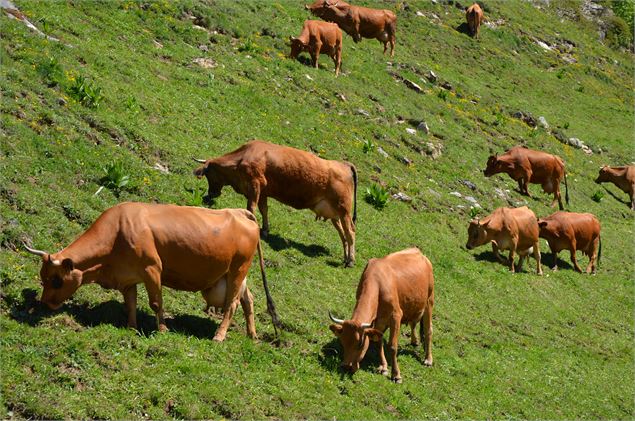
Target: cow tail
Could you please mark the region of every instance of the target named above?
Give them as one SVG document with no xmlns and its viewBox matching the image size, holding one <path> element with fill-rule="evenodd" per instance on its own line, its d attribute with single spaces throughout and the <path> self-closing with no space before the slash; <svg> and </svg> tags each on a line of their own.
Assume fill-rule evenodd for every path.
<svg viewBox="0 0 635 421">
<path fill-rule="evenodd" d="M 600 234 L 599 241 L 599 247 L 597 259 L 597 267 L 601 266 L 600 265 L 601 256 L 602 248 L 602 243 L 601 236 Z"/>
<path fill-rule="evenodd" d="M 353 164 L 349 164 L 350 166 L 353 178 L 354 188 L 354 201 L 353 205 L 354 205 L 353 217 L 352 219 L 354 224 L 356 224 L 357 214 L 357 183 L 358 185 L 357 172 L 355 167 Z"/>
<path fill-rule="evenodd" d="M 259 261 L 263 283 L 264 290 L 266 295 L 267 303 L 267 310 L 271 317 L 274 327 L 275 335 L 278 336 L 277 327 L 282 327 L 272 298 L 268 286 L 265 271 L 264 259 L 262 249 L 261 242 L 259 239 L 257 247 L 259 257 Z"/>
<path fill-rule="evenodd" d="M 566 204 L 569 205 L 569 197 L 567 179 L 567 174 L 565 169 L 564 173 L 565 189 L 565 196 Z"/>
</svg>

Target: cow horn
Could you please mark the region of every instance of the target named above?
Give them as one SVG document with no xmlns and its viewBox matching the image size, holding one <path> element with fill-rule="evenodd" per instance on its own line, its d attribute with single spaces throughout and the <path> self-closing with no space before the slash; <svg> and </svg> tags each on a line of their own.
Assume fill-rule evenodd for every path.
<svg viewBox="0 0 635 421">
<path fill-rule="evenodd" d="M 335 318 L 331 313 L 329 310 L 329 316 L 331 320 L 335 323 L 340 325 L 344 323 L 344 320 Z"/>
<path fill-rule="evenodd" d="M 40 250 L 29 248 L 31 247 L 26 246 L 26 244 L 23 244 L 24 248 L 29 252 L 33 254 L 41 257 L 46 255 L 49 253 Z"/>
<path fill-rule="evenodd" d="M 191 158 L 195 161 L 202 164 L 206 163 L 208 161 L 204 160 L 195 158 Z"/>
<path fill-rule="evenodd" d="M 372 324 L 370 323 L 362 323 L 361 326 L 362 329 L 366 329 L 371 327 Z"/>
</svg>

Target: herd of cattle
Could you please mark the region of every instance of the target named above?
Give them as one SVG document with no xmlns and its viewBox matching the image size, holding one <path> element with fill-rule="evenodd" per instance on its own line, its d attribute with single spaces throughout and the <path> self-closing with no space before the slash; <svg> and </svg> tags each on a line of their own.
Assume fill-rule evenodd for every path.
<svg viewBox="0 0 635 421">
<path fill-rule="evenodd" d="M 247 198 L 247 210 L 231 209 L 215 210 L 197 207 L 139 203 L 122 203 L 107 210 L 74 242 L 55 254 L 26 247 L 29 252 L 41 257 L 42 302 L 52 309 L 57 309 L 83 285 L 94 283 L 122 292 L 129 327 L 136 328 L 137 284 L 144 283 L 150 306 L 155 313 L 159 330 L 166 331 L 162 295 L 162 286 L 185 291 L 200 291 L 209 307 L 221 308 L 224 315 L 213 339 L 223 342 L 238 304 L 243 308 L 249 338 L 256 338 L 252 296 L 247 285 L 246 277 L 257 250 L 269 314 L 275 327 L 281 326 L 266 280 L 260 237 L 267 235 L 269 228 L 267 197 L 297 209 L 311 209 L 318 218 L 330 220 L 342 240 L 345 266 L 353 266 L 355 259 L 355 241 L 357 170 L 352 163 L 322 159 L 308 152 L 262 141 L 254 140 L 227 154 L 213 159 L 197 160 L 202 165 L 194 170 L 194 175 L 208 180 L 208 193 L 203 199 L 208 205 L 227 184 Z M 531 253 L 535 258 L 538 275 L 542 273 L 538 238 L 547 239 L 557 265 L 557 253 L 569 249 L 575 270 L 582 271 L 576 260 L 576 250 L 582 250 L 590 259 L 586 272 L 595 273 L 601 252 L 600 223 L 593 214 L 564 212 L 559 185 L 564 178 L 567 204 L 569 200 L 564 162 L 557 156 L 521 147 L 514 147 L 502 155 L 490 156 L 483 174 L 488 177 L 504 172 L 518 182 L 519 193 L 529 196 L 528 183 L 541 184 L 545 193 L 553 193 L 561 211 L 539 220 L 529 208 L 498 208 L 491 215 L 469 222 L 467 249 L 491 243 L 496 259 L 507 264 L 512 272 L 521 269 L 524 258 Z M 343 346 L 342 368 L 352 373 L 357 370 L 372 341 L 379 343 L 380 373 L 388 374 L 382 339 L 386 329 L 390 329 L 391 379 L 400 383 L 401 377 L 396 357 L 401 323 L 410 324 L 411 342 L 417 344 L 416 325 L 420 324 L 420 336 L 425 352 L 424 365 L 432 365 L 431 343 L 434 284 L 432 264 L 418 249 L 413 248 L 368 261 L 358 285 L 352 319 L 340 320 L 328 313 L 333 323 L 330 327 Z M 392 12 L 353 6 L 338 0 L 318 0 L 306 9 L 338 25 L 306 20 L 301 37 L 292 39 L 292 52 L 299 52 L 308 45 L 309 51 L 322 51 L 319 42 L 333 35 L 337 70 L 341 59 L 341 27 L 357 42 L 363 37 L 375 37 L 394 50 L 396 18 Z M 613 182 L 631 196 L 631 207 L 635 210 L 635 167 L 610 167 L 604 166 L 595 182 Z M 469 27 L 476 36 L 483 12 L 475 4 L 467 14 Z M 257 204 L 264 224 L 261 232 L 254 214 Z M 500 250 L 509 250 L 508 260 L 500 256 Z M 515 254 L 521 257 L 515 266 Z"/>
</svg>

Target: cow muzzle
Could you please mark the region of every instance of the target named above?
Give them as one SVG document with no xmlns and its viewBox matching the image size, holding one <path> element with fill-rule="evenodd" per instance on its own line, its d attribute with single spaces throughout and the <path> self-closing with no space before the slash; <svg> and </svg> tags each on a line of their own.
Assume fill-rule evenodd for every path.
<svg viewBox="0 0 635 421">
<path fill-rule="evenodd" d="M 471 250 L 473 248 L 468 242 L 465 247 L 469 250 Z"/>
<path fill-rule="evenodd" d="M 346 373 L 350 374 L 354 374 L 357 371 L 359 367 L 352 363 L 343 363 L 340 365 L 340 369 Z"/>
</svg>

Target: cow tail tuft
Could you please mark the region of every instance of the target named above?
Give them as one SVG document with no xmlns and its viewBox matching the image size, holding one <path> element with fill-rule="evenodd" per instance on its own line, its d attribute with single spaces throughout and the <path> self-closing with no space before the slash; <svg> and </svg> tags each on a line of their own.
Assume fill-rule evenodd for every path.
<svg viewBox="0 0 635 421">
<path fill-rule="evenodd" d="M 567 176 L 566 169 L 564 173 L 565 189 L 565 196 L 566 204 L 569 205 L 569 197 L 567 180 Z"/>
<path fill-rule="evenodd" d="M 597 266 L 599 269 L 600 264 L 602 248 L 602 243 L 601 236 L 600 234 L 599 241 L 599 247 L 597 259 Z"/>
<path fill-rule="evenodd" d="M 357 183 L 358 185 L 357 172 L 355 167 L 353 164 L 349 164 L 352 172 L 354 187 L 354 201 L 353 205 L 354 205 L 353 217 L 352 219 L 354 224 L 356 224 L 357 214 Z"/>
<path fill-rule="evenodd" d="M 271 317 L 276 337 L 278 336 L 277 327 L 281 327 L 281 323 L 278 316 L 275 306 L 268 287 L 265 271 L 264 259 L 262 249 L 261 242 L 259 239 L 257 247 L 259 257 L 259 261 L 263 283 L 267 301 L 267 310 Z"/>
</svg>

